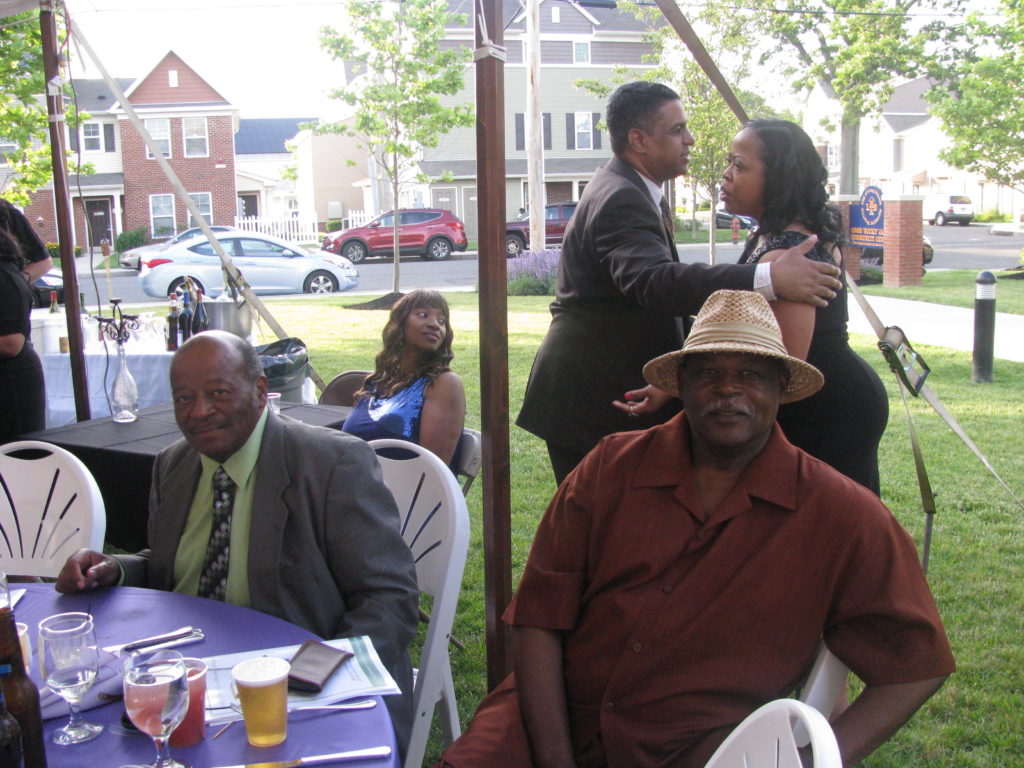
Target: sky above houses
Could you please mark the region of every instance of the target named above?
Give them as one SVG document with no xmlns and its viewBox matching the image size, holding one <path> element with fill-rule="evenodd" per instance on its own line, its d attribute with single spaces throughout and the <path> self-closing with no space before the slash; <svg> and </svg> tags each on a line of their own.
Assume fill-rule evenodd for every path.
<svg viewBox="0 0 1024 768">
<path fill-rule="evenodd" d="M 342 67 L 321 50 L 317 37 L 321 25 L 341 26 L 341 3 L 336 0 L 65 0 L 71 15 L 111 76 L 136 78 L 147 74 L 171 49 L 230 101 L 241 109 L 241 118 L 315 116 L 335 119 L 342 105 L 325 94 L 342 83 Z M 89 78 L 102 77 L 84 49 L 72 49 L 73 76 Z"/>
</svg>

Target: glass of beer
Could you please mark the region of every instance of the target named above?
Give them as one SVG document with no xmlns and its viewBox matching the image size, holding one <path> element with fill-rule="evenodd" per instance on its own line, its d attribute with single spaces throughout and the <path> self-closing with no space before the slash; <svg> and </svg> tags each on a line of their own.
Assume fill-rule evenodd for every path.
<svg viewBox="0 0 1024 768">
<path fill-rule="evenodd" d="M 272 657 L 262 657 L 245 660 L 236 665 L 231 672 L 242 708 L 244 722 L 249 743 L 257 747 L 275 746 L 283 742 L 287 734 L 287 682 L 290 666 L 286 660 Z"/>
</svg>

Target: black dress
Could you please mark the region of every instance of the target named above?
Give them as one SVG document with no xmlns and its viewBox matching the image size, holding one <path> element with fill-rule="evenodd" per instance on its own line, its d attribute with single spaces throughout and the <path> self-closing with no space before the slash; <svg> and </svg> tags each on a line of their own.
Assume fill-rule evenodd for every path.
<svg viewBox="0 0 1024 768">
<path fill-rule="evenodd" d="M 41 362 L 30 341 L 33 296 L 30 287 L 18 269 L 10 262 L 0 261 L 0 336 L 18 333 L 25 335 L 25 343 L 20 353 L 13 357 L 0 357 L 0 444 L 12 441 L 23 433 L 43 429 L 45 425 L 45 387 Z"/>
<path fill-rule="evenodd" d="M 888 419 L 888 399 L 884 386 L 875 371 L 849 347 L 847 328 L 847 299 L 845 270 L 840 263 L 843 288 L 827 307 L 816 307 L 815 324 L 807 360 L 821 371 L 825 380 L 823 388 L 813 396 L 780 407 L 778 421 L 788 439 L 794 444 L 880 495 L 877 450 Z M 792 231 L 785 231 L 757 246 L 756 236 L 749 238 L 739 263 L 756 263 L 765 252 L 793 247 L 806 239 L 807 235 Z M 818 244 L 806 255 L 813 260 L 834 263 L 832 256 Z"/>
</svg>

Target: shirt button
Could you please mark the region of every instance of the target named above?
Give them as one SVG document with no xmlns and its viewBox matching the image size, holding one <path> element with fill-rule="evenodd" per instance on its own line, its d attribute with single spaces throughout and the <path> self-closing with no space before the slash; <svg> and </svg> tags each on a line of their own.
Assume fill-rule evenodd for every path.
<svg viewBox="0 0 1024 768">
<path fill-rule="evenodd" d="M 638 642 L 633 644 L 632 649 L 635 653 L 640 653 L 642 650 L 642 644 Z"/>
<path fill-rule="evenodd" d="M 610 710 L 614 709 L 614 703 L 610 701 L 606 703 L 606 709 Z"/>
<path fill-rule="evenodd" d="M 664 586 L 663 587 L 663 592 L 667 594 L 668 593 L 672 592 L 674 586 L 670 585 L 666 585 Z"/>
</svg>

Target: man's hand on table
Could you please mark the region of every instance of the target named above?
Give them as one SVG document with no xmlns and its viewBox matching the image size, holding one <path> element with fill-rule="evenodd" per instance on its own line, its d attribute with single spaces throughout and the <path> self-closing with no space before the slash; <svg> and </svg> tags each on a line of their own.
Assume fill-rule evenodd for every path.
<svg viewBox="0 0 1024 768">
<path fill-rule="evenodd" d="M 67 559 L 55 583 L 55 590 L 65 594 L 72 594 L 97 587 L 116 584 L 120 578 L 120 566 L 112 556 L 82 548 Z"/>
</svg>

